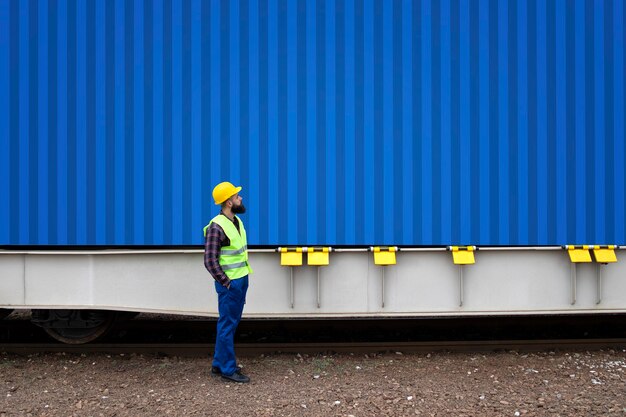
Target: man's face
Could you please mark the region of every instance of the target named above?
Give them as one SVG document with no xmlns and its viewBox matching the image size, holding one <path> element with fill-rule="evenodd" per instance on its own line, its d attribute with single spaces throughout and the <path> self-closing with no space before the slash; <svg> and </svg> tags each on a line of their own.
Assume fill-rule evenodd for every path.
<svg viewBox="0 0 626 417">
<path fill-rule="evenodd" d="M 246 209 L 242 202 L 242 197 L 238 194 L 234 195 L 236 196 L 231 197 L 230 201 L 231 205 L 231 209 L 233 213 L 237 214 L 241 214 L 245 213 Z"/>
</svg>

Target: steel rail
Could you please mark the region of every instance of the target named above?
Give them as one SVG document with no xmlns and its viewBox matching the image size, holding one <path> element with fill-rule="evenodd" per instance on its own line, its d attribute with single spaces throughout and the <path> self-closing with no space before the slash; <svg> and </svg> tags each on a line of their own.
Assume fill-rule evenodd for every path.
<svg viewBox="0 0 626 417">
<path fill-rule="evenodd" d="M 454 352 L 490 352 L 508 350 L 516 351 L 591 350 L 626 348 L 626 338 L 614 338 L 610 339 L 560 339 L 465 341 L 386 342 L 311 342 L 289 343 L 242 343 L 235 345 L 239 356 L 255 356 L 261 354 L 290 353 L 302 353 L 313 354 L 334 352 L 339 353 L 374 353 L 387 352 L 420 353 L 443 351 Z M 65 353 L 73 354 L 94 353 L 125 354 L 159 354 L 194 357 L 205 356 L 213 351 L 214 345 L 199 343 L 154 343 L 135 343 L 68 345 L 53 343 L 0 343 L 0 352 L 16 354 Z"/>
<path fill-rule="evenodd" d="M 54 250 L 24 250 L 0 249 L 0 255 L 57 255 L 61 254 L 66 255 L 112 255 L 165 254 L 199 254 L 204 253 L 204 249 L 106 249 L 96 250 L 92 249 L 84 250 L 75 250 L 77 249 L 65 250 L 60 249 Z M 565 250 L 560 246 L 519 246 L 503 247 L 477 246 L 477 251 L 548 251 Z M 439 252 L 448 250 L 446 245 L 442 247 L 399 247 L 399 252 Z M 357 247 L 355 248 L 333 248 L 333 252 L 368 252 L 370 247 Z M 253 249 L 253 248 L 248 250 L 251 253 L 275 253 L 278 251 L 274 248 Z M 616 246 L 614 250 L 625 250 L 626 246 Z"/>
</svg>

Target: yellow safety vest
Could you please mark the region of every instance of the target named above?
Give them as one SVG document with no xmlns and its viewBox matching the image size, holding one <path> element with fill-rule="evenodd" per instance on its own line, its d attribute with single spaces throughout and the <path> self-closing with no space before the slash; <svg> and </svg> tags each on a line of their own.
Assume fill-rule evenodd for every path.
<svg viewBox="0 0 626 417">
<path fill-rule="evenodd" d="M 239 217 L 235 216 L 239 222 L 239 227 L 240 231 L 238 231 L 233 222 L 224 215 L 220 214 L 211 220 L 211 222 L 203 228 L 205 238 L 208 229 L 212 223 L 218 224 L 224 231 L 230 241 L 230 245 L 221 248 L 219 259 L 219 264 L 224 272 L 230 280 L 241 278 L 252 273 L 251 269 L 248 262 L 247 241 L 246 232 L 243 223 Z"/>
</svg>

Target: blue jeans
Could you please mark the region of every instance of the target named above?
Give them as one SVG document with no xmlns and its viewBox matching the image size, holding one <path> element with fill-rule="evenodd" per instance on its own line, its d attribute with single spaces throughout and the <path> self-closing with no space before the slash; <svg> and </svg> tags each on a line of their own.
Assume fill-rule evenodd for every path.
<svg viewBox="0 0 626 417">
<path fill-rule="evenodd" d="M 217 324 L 217 331 L 214 356 L 212 366 L 219 368 L 224 375 L 232 375 L 236 369 L 236 361 L 234 347 L 234 335 L 241 318 L 245 302 L 246 294 L 248 287 L 248 275 L 241 278 L 230 281 L 230 289 L 223 286 L 216 281 L 215 286 L 218 297 L 219 318 Z"/>
</svg>

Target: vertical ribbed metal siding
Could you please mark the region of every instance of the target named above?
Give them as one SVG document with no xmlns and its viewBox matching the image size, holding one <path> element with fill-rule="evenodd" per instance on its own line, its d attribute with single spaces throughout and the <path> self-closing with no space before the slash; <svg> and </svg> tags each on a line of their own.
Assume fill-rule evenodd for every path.
<svg viewBox="0 0 626 417">
<path fill-rule="evenodd" d="M 216 213 L 209 194 L 214 184 L 227 179 L 244 186 L 250 244 L 497 244 L 626 243 L 625 220 L 624 4 L 622 0 L 488 1 L 297 1 L 275 0 L 225 1 L 92 1 L 0 0 L 0 194 L 0 244 L 184 245 L 201 243 L 201 227 Z"/>
</svg>

